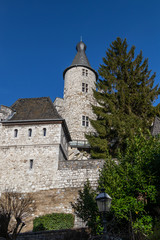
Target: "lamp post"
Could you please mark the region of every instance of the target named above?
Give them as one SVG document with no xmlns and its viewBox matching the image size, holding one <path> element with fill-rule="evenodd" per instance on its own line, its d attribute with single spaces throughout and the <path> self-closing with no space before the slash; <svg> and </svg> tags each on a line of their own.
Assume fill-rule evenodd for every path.
<svg viewBox="0 0 160 240">
<path fill-rule="evenodd" d="M 98 196 L 97 194 L 96 200 L 99 211 L 102 215 L 103 225 L 104 229 L 103 230 L 103 240 L 107 240 L 108 238 L 107 234 L 107 230 L 106 223 L 107 223 L 106 218 L 106 211 L 107 213 L 110 209 L 112 199 L 106 192 L 105 194 L 105 189 L 102 189 L 100 194 Z"/>
</svg>

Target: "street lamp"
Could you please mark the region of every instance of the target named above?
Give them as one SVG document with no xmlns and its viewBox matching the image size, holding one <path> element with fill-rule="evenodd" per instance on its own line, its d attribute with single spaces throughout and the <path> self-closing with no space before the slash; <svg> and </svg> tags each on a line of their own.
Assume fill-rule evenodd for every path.
<svg viewBox="0 0 160 240">
<path fill-rule="evenodd" d="M 102 213 L 103 219 L 103 228 L 104 226 L 103 233 L 103 240 L 107 240 L 108 239 L 107 235 L 107 231 L 106 222 L 107 224 L 106 217 L 106 212 L 108 212 L 110 210 L 112 198 L 106 193 L 105 194 L 105 189 L 102 189 L 100 194 L 98 196 L 97 194 L 96 200 L 98 208 L 100 213 Z"/>
</svg>

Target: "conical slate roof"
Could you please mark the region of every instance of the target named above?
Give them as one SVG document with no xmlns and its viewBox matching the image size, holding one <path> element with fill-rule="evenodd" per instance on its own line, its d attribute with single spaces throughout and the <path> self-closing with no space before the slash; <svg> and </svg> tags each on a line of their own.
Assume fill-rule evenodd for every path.
<svg viewBox="0 0 160 240">
<path fill-rule="evenodd" d="M 77 53 L 71 65 L 69 66 L 71 67 L 66 68 L 63 73 L 63 78 L 65 74 L 70 68 L 71 68 L 79 66 L 87 67 L 88 68 L 94 72 L 96 76 L 96 79 L 98 79 L 98 75 L 96 71 L 93 69 L 91 67 L 85 52 L 86 50 L 86 44 L 85 46 L 84 41 L 83 43 L 82 41 L 78 43 L 76 47 Z"/>
<path fill-rule="evenodd" d="M 86 46 L 82 41 L 78 43 L 76 47 L 77 53 L 71 65 L 72 66 L 83 65 L 81 66 L 91 67 L 89 62 L 85 53 L 86 47 Z"/>
</svg>

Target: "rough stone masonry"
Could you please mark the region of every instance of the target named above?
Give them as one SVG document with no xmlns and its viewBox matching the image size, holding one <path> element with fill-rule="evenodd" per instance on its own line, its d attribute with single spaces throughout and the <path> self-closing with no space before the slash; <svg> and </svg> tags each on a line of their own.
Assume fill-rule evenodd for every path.
<svg viewBox="0 0 160 240">
<path fill-rule="evenodd" d="M 31 192 L 36 202 L 37 209 L 31 220 L 35 217 L 46 213 L 59 212 L 69 213 L 73 212 L 70 202 L 76 201 L 78 190 L 82 188 L 88 178 L 93 186 L 96 187 L 99 172 L 103 164 L 103 160 L 96 160 L 90 159 L 89 150 L 89 146 L 86 142 L 85 133 L 94 133 L 94 130 L 90 124 L 89 119 L 95 119 L 91 105 L 96 103 L 93 96 L 93 91 L 98 76 L 96 72 L 90 65 L 85 53 L 86 46 L 83 42 L 77 43 L 77 53 L 71 65 L 63 72 L 64 80 L 64 99 L 56 98 L 53 104 L 49 97 L 18 99 L 11 107 L 1 106 L 0 113 L 0 173 L 0 192 L 10 189 L 19 192 Z M 32 230 L 32 225 L 31 221 L 24 230 Z M 80 226 L 76 219 L 75 226 Z"/>
</svg>

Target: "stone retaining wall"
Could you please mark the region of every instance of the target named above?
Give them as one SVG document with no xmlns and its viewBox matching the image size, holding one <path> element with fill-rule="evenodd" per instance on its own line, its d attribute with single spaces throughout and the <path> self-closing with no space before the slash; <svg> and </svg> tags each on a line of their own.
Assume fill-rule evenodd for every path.
<svg viewBox="0 0 160 240">
<path fill-rule="evenodd" d="M 17 240 L 87 240 L 88 238 L 88 234 L 86 230 L 87 229 L 76 229 L 72 230 L 68 229 L 70 230 L 65 230 L 49 231 L 33 232 L 27 233 L 23 233 L 18 236 Z"/>
</svg>

